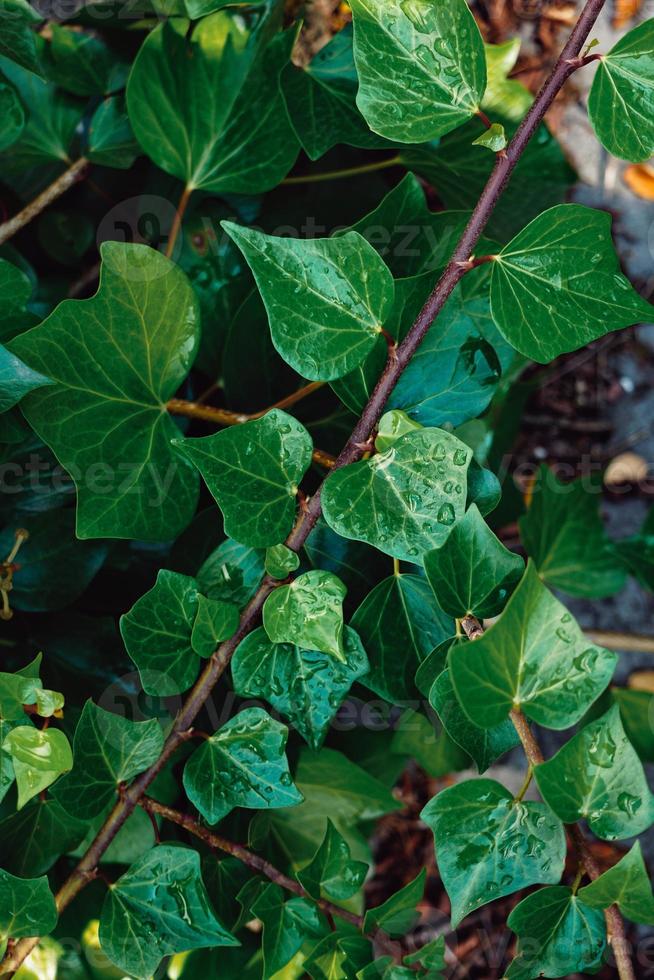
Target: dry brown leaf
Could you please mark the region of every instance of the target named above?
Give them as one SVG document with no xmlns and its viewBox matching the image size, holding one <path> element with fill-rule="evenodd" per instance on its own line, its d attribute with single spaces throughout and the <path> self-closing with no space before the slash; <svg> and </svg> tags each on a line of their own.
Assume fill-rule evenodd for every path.
<svg viewBox="0 0 654 980">
<path fill-rule="evenodd" d="M 616 28 L 621 28 L 627 25 L 632 18 L 639 12 L 643 4 L 643 0 L 614 0 L 613 26 Z"/>
<path fill-rule="evenodd" d="M 623 177 L 624 181 L 633 193 L 646 200 L 654 200 L 654 167 L 649 164 L 635 164 L 627 167 L 624 172 Z"/>
</svg>

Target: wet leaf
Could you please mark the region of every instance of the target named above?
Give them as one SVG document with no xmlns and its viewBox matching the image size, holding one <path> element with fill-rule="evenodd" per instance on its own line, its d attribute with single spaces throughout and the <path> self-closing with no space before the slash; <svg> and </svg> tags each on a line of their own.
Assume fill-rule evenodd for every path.
<svg viewBox="0 0 654 980">
<path fill-rule="evenodd" d="M 293 551 L 282 544 L 267 548 L 265 558 L 265 567 L 267 574 L 276 579 L 282 580 L 298 569 L 300 562 L 299 556 Z"/>
<path fill-rule="evenodd" d="M 72 769 L 73 761 L 71 747 L 64 733 L 56 729 L 41 730 L 26 726 L 20 726 L 11 730 L 4 740 L 2 747 L 11 757 L 18 793 L 17 810 L 22 809 L 28 801 L 49 787 L 64 773 Z"/>
<path fill-rule="evenodd" d="M 647 925 L 654 925 L 654 898 L 648 873 L 644 863 L 640 842 L 636 842 L 628 853 L 615 865 L 606 871 L 588 885 L 579 890 L 579 898 L 585 905 L 598 909 L 606 909 L 613 905 L 618 905 L 625 916 L 635 922 Z"/>
<path fill-rule="evenodd" d="M 340 661 L 346 661 L 343 637 L 343 603 L 347 590 L 338 577 L 329 572 L 315 570 L 300 575 L 288 585 L 278 587 L 266 600 L 263 610 L 263 626 L 270 640 L 275 644 L 296 643 L 308 650 L 315 650 L 331 655 Z"/>
</svg>

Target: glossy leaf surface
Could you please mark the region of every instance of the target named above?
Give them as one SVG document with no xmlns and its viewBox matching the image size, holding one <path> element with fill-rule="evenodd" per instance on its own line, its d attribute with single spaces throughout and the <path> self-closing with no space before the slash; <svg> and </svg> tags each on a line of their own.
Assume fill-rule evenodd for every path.
<svg viewBox="0 0 654 980">
<path fill-rule="evenodd" d="M 343 603 L 347 590 L 338 577 L 329 572 L 315 570 L 300 575 L 288 585 L 277 588 L 266 600 L 263 611 L 263 626 L 270 640 L 275 644 L 296 643 L 309 650 L 315 650 L 331 655 L 339 661 L 345 662 L 343 612 Z"/>
<path fill-rule="evenodd" d="M 597 909 L 605 909 L 614 904 L 618 905 L 625 916 L 635 922 L 650 925 L 654 923 L 654 900 L 650 879 L 643 858 L 640 842 L 636 842 L 631 849 L 621 860 L 579 891 L 579 897 L 584 904 Z"/>
<path fill-rule="evenodd" d="M 4 740 L 2 748 L 11 755 L 18 792 L 17 809 L 22 809 L 28 801 L 50 786 L 64 773 L 72 769 L 73 761 L 71 747 L 64 733 L 57 729 L 51 728 L 45 731 L 26 726 L 20 726 L 11 730 Z"/>
</svg>

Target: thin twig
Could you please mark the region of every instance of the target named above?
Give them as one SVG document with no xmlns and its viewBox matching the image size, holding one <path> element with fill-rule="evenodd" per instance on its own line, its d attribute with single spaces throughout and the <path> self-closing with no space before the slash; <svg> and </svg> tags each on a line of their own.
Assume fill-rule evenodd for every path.
<svg viewBox="0 0 654 980">
<path fill-rule="evenodd" d="M 82 157 L 73 163 L 51 184 L 17 214 L 0 225 L 0 244 L 3 244 L 35 218 L 46 208 L 61 196 L 84 176 L 88 170 L 90 165 L 86 158 Z"/>
<path fill-rule="evenodd" d="M 335 468 L 346 466 L 361 459 L 389 397 L 410 360 L 465 272 L 461 267 L 471 256 L 521 155 L 562 87 L 575 69 L 569 62 L 578 56 L 604 5 L 606 0 L 587 0 L 579 19 L 558 61 L 517 131 L 505 154 L 497 157 L 495 167 L 449 263 L 407 336 L 387 365 L 345 446 L 335 463 Z M 130 785 L 114 808 L 75 870 L 56 895 L 58 909 L 64 909 L 86 884 L 107 848 L 149 787 L 174 753 L 227 667 L 238 644 L 258 625 L 265 601 L 278 584 L 267 575 L 243 612 L 236 633 L 221 645 L 209 660 L 178 714 L 159 759 Z M 300 551 L 321 515 L 320 487 L 301 514 L 286 543 L 291 550 Z M 19 941 L 0 967 L 5 973 L 15 971 L 39 941 L 39 937 L 30 937 Z M 622 980 L 631 980 L 626 972 Z"/>
<path fill-rule="evenodd" d="M 291 177 L 285 179 L 280 183 L 285 186 L 310 184 L 358 176 L 402 165 L 401 155 L 383 160 L 335 171 L 327 171 Z"/>
<path fill-rule="evenodd" d="M 188 206 L 193 189 L 191 186 L 186 185 L 181 195 L 175 214 L 169 236 L 166 251 L 166 257 L 171 258 L 173 254 L 179 233 L 181 229 L 184 215 Z"/>
</svg>

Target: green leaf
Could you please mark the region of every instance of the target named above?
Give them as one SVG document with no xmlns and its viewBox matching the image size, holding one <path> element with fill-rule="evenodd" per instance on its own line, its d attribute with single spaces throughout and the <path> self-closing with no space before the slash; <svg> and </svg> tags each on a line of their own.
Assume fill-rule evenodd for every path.
<svg viewBox="0 0 654 980">
<path fill-rule="evenodd" d="M 239 608 L 232 603 L 207 598 L 199 594 L 197 611 L 193 625 L 191 636 L 191 642 L 192 648 L 197 655 L 204 658 L 210 657 L 220 643 L 229 638 L 236 632 L 239 624 Z"/>
<path fill-rule="evenodd" d="M 477 112 L 486 87 L 486 66 L 483 41 L 465 0 L 353 0 L 352 7 L 354 22 L 354 55 L 360 82 L 357 104 L 372 130 L 390 139 L 406 143 L 420 143 L 445 134 L 458 127 Z"/>
<path fill-rule="evenodd" d="M 654 899 L 651 882 L 643 858 L 640 842 L 636 842 L 629 852 L 615 865 L 579 891 L 579 898 L 585 905 L 598 909 L 606 909 L 613 905 L 619 905 L 621 912 L 628 918 L 635 922 L 646 925 L 654 925 Z"/>
<path fill-rule="evenodd" d="M 521 120 L 533 102 L 533 96 L 521 83 L 509 77 L 517 63 L 522 42 L 518 36 L 500 44 L 485 44 L 488 80 L 485 94 L 481 106 L 486 112 L 497 113 L 503 118 L 517 123 Z"/>
<path fill-rule="evenodd" d="M 288 964 L 302 946 L 306 938 L 323 935 L 324 927 L 319 912 L 313 904 L 301 898 L 294 898 L 284 901 L 285 895 L 280 886 L 270 883 L 264 889 L 252 907 L 252 912 L 263 924 L 263 938 L 264 980 L 272 977 Z"/>
<path fill-rule="evenodd" d="M 596 73 L 588 100 L 588 114 L 599 140 L 609 152 L 618 157 L 635 162 L 645 162 L 653 155 L 654 147 L 654 19 L 649 19 L 624 35 L 608 53 L 600 56 Z"/>
<path fill-rule="evenodd" d="M 469 613 L 480 619 L 498 616 L 523 575 L 524 565 L 522 558 L 508 551 L 493 533 L 480 515 L 478 508 L 473 504 L 462 519 L 453 528 L 443 544 L 425 555 L 424 564 L 427 577 L 440 607 L 449 615 L 460 619 Z"/>
<path fill-rule="evenodd" d="M 4 56 L 31 72 L 40 75 L 41 71 L 36 44 L 36 35 L 32 27 L 33 23 L 38 23 L 41 19 L 41 15 L 25 0 L 4 0 L 0 9 L 0 55 Z"/>
<path fill-rule="evenodd" d="M 498 153 L 506 148 L 508 144 L 507 137 L 503 125 L 494 122 L 488 129 L 473 141 L 473 145 L 478 145 L 486 148 L 490 150 L 494 153 Z"/>
<path fill-rule="evenodd" d="M 419 917 L 419 913 L 416 907 L 422 901 L 426 879 L 426 870 L 424 867 L 416 878 L 403 887 L 389 898 L 381 905 L 367 910 L 364 920 L 364 931 L 368 932 L 378 928 L 390 935 L 404 935 L 413 928 Z"/>
<path fill-rule="evenodd" d="M 346 662 L 343 638 L 343 603 L 347 590 L 338 577 L 329 572 L 315 570 L 300 575 L 288 585 L 279 587 L 267 598 L 263 608 L 263 625 L 272 643 L 296 643 L 304 648 L 330 654 L 340 661 Z"/>
<path fill-rule="evenodd" d="M 267 574 L 276 579 L 280 580 L 284 579 L 298 569 L 300 562 L 299 556 L 293 551 L 282 544 L 278 544 L 271 547 L 267 548 L 265 558 L 265 569 Z"/>
<path fill-rule="evenodd" d="M 346 25 L 328 44 L 315 54 L 309 64 L 301 67 L 289 63 L 281 72 L 280 81 L 287 111 L 300 143 L 311 160 L 317 160 L 336 144 L 345 144 L 366 149 L 385 146 L 385 141 L 370 131 L 356 104 L 358 80 L 353 54 L 351 25 Z"/>
<path fill-rule="evenodd" d="M 178 694 L 188 689 L 196 679 L 200 667 L 192 642 L 192 631 L 199 608 L 199 593 L 195 579 L 168 570 L 159 570 L 155 584 L 120 620 L 120 631 L 129 656 L 138 668 L 143 688 L 147 693 L 162 696 Z"/>
<path fill-rule="evenodd" d="M 565 823 L 572 823 L 583 817 L 596 835 L 605 840 L 621 839 L 638 835 L 650 826 L 654 820 L 654 806 L 640 760 L 625 734 L 617 705 L 613 705 L 601 719 L 586 726 L 563 746 L 552 759 L 535 767 L 535 777 L 542 796 L 553 810 Z"/>
<path fill-rule="evenodd" d="M 392 703 L 401 703 L 415 696 L 414 676 L 419 665 L 435 647 L 454 633 L 454 623 L 440 611 L 426 582 L 416 575 L 402 574 L 391 576 L 380 583 L 370 592 L 356 611 L 351 621 L 361 638 L 370 662 L 370 673 L 361 681 L 377 695 Z"/>
<path fill-rule="evenodd" d="M 654 731 L 650 720 L 654 717 L 654 694 L 648 692 L 614 687 L 610 690 L 614 701 L 619 705 L 621 717 L 629 740 L 633 745 L 642 761 L 647 762 L 654 762 Z"/>
<path fill-rule="evenodd" d="M 2 121 L 0 125 L 0 151 L 3 151 L 14 144 L 22 134 L 25 124 L 25 112 L 14 88 L 0 82 L 0 117 Z"/>
<path fill-rule="evenodd" d="M 315 380 L 329 380 L 343 376 L 359 364 L 373 347 L 391 309 L 395 287 L 390 272 L 373 248 L 358 232 L 349 232 L 336 238 L 303 240 L 291 238 L 277 238 L 227 221 L 221 224 L 242 251 L 253 273 L 268 314 L 274 346 L 287 363 L 304 377 Z"/>
<path fill-rule="evenodd" d="M 249 708 L 240 712 L 195 751 L 186 764 L 183 780 L 187 796 L 209 823 L 215 824 L 236 807 L 259 809 L 274 807 L 294 806 L 302 801 L 302 797 L 293 783 L 284 751 L 289 729 L 272 719 L 262 708 Z"/>
<path fill-rule="evenodd" d="M 613 330 L 652 318 L 652 306 L 638 295 L 629 281 L 621 272 L 611 237 L 612 218 L 608 213 L 577 205 L 562 205 L 550 209 L 536 218 L 493 258 L 491 281 L 491 306 L 493 319 L 508 342 L 522 354 L 540 363 L 546 363 L 564 353 L 575 350 Z"/>
<path fill-rule="evenodd" d="M 140 153 L 140 148 L 134 137 L 127 113 L 123 96 L 116 96 L 103 100 L 94 113 L 89 126 L 87 157 L 93 163 L 118 169 L 129 169 Z"/>
<path fill-rule="evenodd" d="M 5 951 L 8 937 L 19 938 L 29 936 L 50 934 L 57 923 L 57 909 L 46 876 L 33 879 L 17 878 L 0 868 L 0 955 Z"/>
<path fill-rule="evenodd" d="M 451 679 L 458 698 L 470 720 L 481 727 L 490 728 L 501 723 L 513 708 L 521 709 L 534 722 L 560 731 L 578 722 L 609 683 L 617 661 L 616 653 L 590 644 L 569 612 L 540 582 L 534 566 L 530 563 L 520 584 L 509 601 L 499 621 L 473 643 L 453 648 L 449 656 Z"/>
<path fill-rule="evenodd" d="M 462 748 L 474 761 L 480 774 L 485 772 L 495 761 L 520 743 L 515 727 L 509 719 L 490 729 L 483 729 L 470 722 L 460 705 L 453 688 L 449 671 L 445 670 L 437 677 L 429 693 L 429 702 L 437 713 L 445 729 L 454 742 Z"/>
<path fill-rule="evenodd" d="M 203 438 L 176 440 L 175 445 L 198 468 L 224 515 L 226 533 L 241 543 L 253 547 L 264 547 L 280 543 L 289 533 L 295 520 L 297 487 L 311 463 L 312 441 L 304 426 L 282 410 L 274 409 L 261 418 L 237 425 Z"/>
<path fill-rule="evenodd" d="M 228 932 L 215 916 L 201 876 L 199 855 L 195 851 L 171 845 L 160 845 L 147 853 L 111 886 L 104 900 L 99 935 L 102 948 L 114 964 L 131 976 L 147 980 L 154 974 L 162 958 L 175 952 L 208 947 L 238 945 L 238 940 Z"/>
<path fill-rule="evenodd" d="M 114 800 L 120 784 L 129 781 L 155 762 L 163 749 L 163 735 L 159 723 L 154 719 L 143 722 L 134 722 L 104 710 L 89 700 L 85 704 L 75 731 L 74 742 L 74 764 L 72 772 L 55 788 L 53 795 L 72 816 L 84 820 L 97 816 Z"/>
<path fill-rule="evenodd" d="M 48 76 L 58 86 L 75 95 L 90 96 L 106 95 L 124 87 L 129 69 L 127 64 L 119 59 L 102 40 L 94 36 L 54 23 L 50 25 L 50 42 L 44 56 Z"/>
<path fill-rule="evenodd" d="M 17 813 L 10 815 L 0 822 L 0 861 L 5 868 L 23 877 L 37 876 L 48 871 L 60 856 L 74 850 L 86 837 L 89 825 L 67 813 L 55 799 L 45 798 L 34 802 Z"/>
<path fill-rule="evenodd" d="M 179 430 L 163 408 L 190 369 L 197 342 L 198 314 L 192 291 L 183 274 L 166 258 L 146 246 L 107 242 L 101 246 L 102 264 L 99 291 L 90 300 L 64 300 L 44 322 L 13 340 L 9 348 L 32 368 L 52 378 L 54 384 L 30 393 L 21 404 L 27 419 L 75 480 L 78 497 L 77 533 L 80 538 L 105 537 L 171 539 L 188 524 L 197 504 L 197 488 L 192 469 L 171 449 L 170 440 Z"/>
<path fill-rule="evenodd" d="M 131 126 L 143 150 L 160 168 L 185 182 L 187 187 L 220 193 L 259 193 L 275 187 L 293 165 L 299 147 L 286 113 L 278 81 L 279 70 L 288 62 L 287 44 L 273 44 L 262 54 L 257 37 L 250 37 L 243 21 L 224 11 L 202 19 L 189 30 L 190 24 L 181 18 L 167 21 L 150 32 L 134 61 L 127 88 L 127 102 Z"/>
<path fill-rule="evenodd" d="M 327 734 L 331 722 L 354 682 L 368 671 L 368 660 L 358 635 L 353 629 L 345 626 L 344 635 L 345 660 L 342 664 L 333 655 L 306 649 L 291 643 L 272 643 L 263 628 L 254 631 L 239 644 L 231 663 L 232 676 L 235 692 L 243 697 L 265 698 L 276 710 L 286 717 L 313 749 L 319 749 Z"/>
<path fill-rule="evenodd" d="M 403 963 L 410 965 L 418 964 L 428 971 L 443 971 L 446 969 L 445 954 L 445 940 L 442 935 L 427 943 L 413 953 L 403 957 Z M 438 980 L 438 978 L 430 978 L 430 980 Z"/>
<path fill-rule="evenodd" d="M 391 744 L 391 751 L 394 755 L 407 757 L 415 761 L 432 778 L 439 779 L 470 768 L 471 759 L 450 737 L 446 731 L 436 729 L 433 719 L 429 719 L 419 712 L 408 708 L 396 724 Z"/>
<path fill-rule="evenodd" d="M 333 530 L 345 537 L 364 541 L 400 560 L 412 561 L 444 541 L 451 527 L 464 515 L 467 483 L 466 476 L 472 453 L 466 446 L 448 432 L 436 429 L 426 429 L 419 432 L 408 433 L 399 439 L 391 449 L 368 460 L 346 466 L 330 474 L 325 484 L 322 495 L 324 517 Z"/>
<path fill-rule="evenodd" d="M 487 779 L 473 779 L 441 791 L 423 809 L 421 817 L 434 832 L 439 872 L 452 904 L 452 927 L 456 927 L 465 916 L 480 906 L 534 884 L 558 882 L 563 871 L 566 851 L 566 841 L 563 825 L 543 803 L 515 801 L 509 792 L 497 782 Z"/>
<path fill-rule="evenodd" d="M 571 595 L 589 598 L 604 598 L 620 590 L 625 582 L 624 570 L 616 566 L 614 553 L 600 516 L 599 509 L 601 486 L 595 486 L 587 491 L 582 480 L 567 483 L 559 482 L 554 474 L 544 464 L 540 469 L 528 511 L 519 521 L 521 538 L 528 553 L 533 559 L 541 578 L 552 588 L 560 589 Z"/>
<path fill-rule="evenodd" d="M 567 976 L 581 972 L 595 973 L 601 964 L 606 943 L 606 929 L 602 913 L 589 907 L 566 886 L 557 885 L 538 890 L 519 903 L 510 914 L 508 924 L 518 936 L 517 954 L 505 975 L 512 980 L 525 980 L 545 976 Z"/>
<path fill-rule="evenodd" d="M 327 819 L 327 827 L 324 839 L 310 863 L 296 874 L 297 879 L 312 898 L 316 899 L 325 898 L 340 902 L 347 900 L 361 888 L 368 870 L 366 863 L 352 859 L 350 849 L 346 841 L 335 828 L 331 820 Z"/>
<path fill-rule="evenodd" d="M 21 810 L 28 801 L 54 783 L 62 773 L 69 771 L 73 765 L 73 757 L 70 745 L 64 733 L 56 729 L 41 730 L 26 726 L 20 726 L 11 730 L 4 740 L 3 747 L 11 756 L 18 792 L 17 810 Z"/>
<path fill-rule="evenodd" d="M 197 583 L 201 590 L 208 598 L 231 602 L 240 607 L 245 606 L 256 590 L 264 574 L 263 553 L 228 539 L 218 546 L 204 562 L 198 572 Z"/>
<path fill-rule="evenodd" d="M 404 412 L 400 410 L 392 410 L 385 413 L 380 420 L 377 429 L 377 434 L 375 438 L 375 447 L 378 452 L 383 453 L 390 449 L 403 434 L 424 428 L 419 423 L 415 422 Z"/>
<path fill-rule="evenodd" d="M 32 293 L 32 285 L 26 273 L 5 259 L 0 258 L 0 288 L 3 298 L 3 309 L 2 322 L 0 326 L 0 337 L 3 341 L 7 341 L 17 334 L 34 325 L 35 317 L 25 309 Z"/>
<path fill-rule="evenodd" d="M 21 360 L 0 344 L 0 412 L 7 411 L 19 402 L 26 394 L 35 389 L 51 384 L 48 378 L 26 366 Z"/>
<path fill-rule="evenodd" d="M 0 672 L 0 718 L 6 721 L 22 720 L 25 718 L 23 704 L 31 705 L 36 703 L 37 692 L 42 688 L 42 684 L 38 676 L 26 675 L 20 671 L 16 673 Z"/>
</svg>

